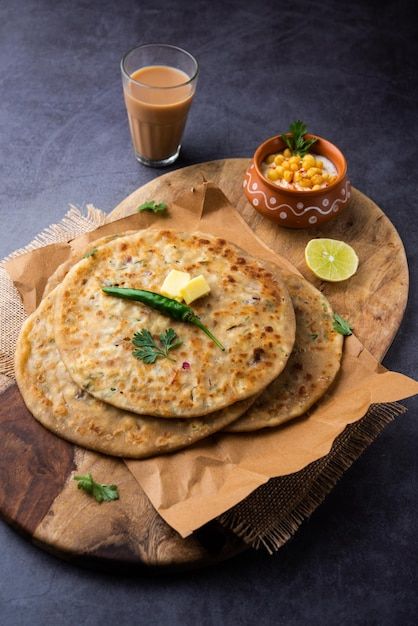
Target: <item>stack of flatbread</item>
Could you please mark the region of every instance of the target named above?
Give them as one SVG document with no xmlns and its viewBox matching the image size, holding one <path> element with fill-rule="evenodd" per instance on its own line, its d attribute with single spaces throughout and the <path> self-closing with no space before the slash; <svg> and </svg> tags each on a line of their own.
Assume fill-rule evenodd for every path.
<svg viewBox="0 0 418 626">
<path fill-rule="evenodd" d="M 50 279 L 42 303 L 24 324 L 18 342 L 16 357 L 16 379 L 28 409 L 49 430 L 74 443 L 106 454 L 134 458 L 143 458 L 183 448 L 218 431 L 247 432 L 275 426 L 304 414 L 325 393 L 337 374 L 341 362 L 342 338 L 333 328 L 333 315 L 330 305 L 320 292 L 298 275 L 282 273 L 277 266 L 267 266 L 225 240 L 207 234 L 148 229 L 95 241 L 78 262 L 61 266 Z M 195 325 L 170 318 L 144 304 L 106 295 L 101 287 L 109 285 L 160 292 L 165 276 L 173 269 L 204 276 L 210 287 L 210 294 L 193 302 L 194 311 L 225 347 L 224 352 Z M 133 336 L 141 330 L 148 330 L 152 337 L 159 338 L 169 328 L 173 329 L 182 343 L 165 358 L 159 358 L 148 364 L 134 355 Z"/>
</svg>

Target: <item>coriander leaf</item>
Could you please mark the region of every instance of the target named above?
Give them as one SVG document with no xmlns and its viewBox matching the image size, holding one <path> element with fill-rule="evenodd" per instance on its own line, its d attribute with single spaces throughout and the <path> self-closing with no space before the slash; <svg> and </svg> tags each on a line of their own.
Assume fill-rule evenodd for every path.
<svg viewBox="0 0 418 626">
<path fill-rule="evenodd" d="M 157 347 L 153 348 L 152 346 L 146 346 L 142 348 L 134 351 L 133 350 L 133 354 L 138 360 L 142 360 L 146 364 L 154 364 L 158 357 L 164 357 L 163 353 L 156 348 Z"/>
<path fill-rule="evenodd" d="M 291 137 L 290 137 L 286 135 L 281 135 L 281 137 L 282 139 L 290 150 L 293 151 L 293 143 Z"/>
<path fill-rule="evenodd" d="M 137 359 L 142 360 L 147 364 L 155 363 L 158 357 L 163 357 L 164 355 L 155 342 L 151 334 L 147 329 L 143 329 L 134 334 L 132 341 L 133 345 L 138 349 L 133 351 L 133 354 Z"/>
<path fill-rule="evenodd" d="M 281 138 L 289 149 L 295 154 L 299 154 L 302 158 L 307 153 L 309 149 L 317 140 L 316 138 L 310 139 L 305 139 L 304 136 L 307 131 L 306 125 L 300 120 L 296 120 L 291 123 L 287 134 L 282 134 Z"/>
<path fill-rule="evenodd" d="M 182 344 L 177 335 L 175 331 L 171 327 L 165 331 L 165 333 L 160 335 L 160 342 L 164 347 L 166 354 L 170 350 L 174 349 Z"/>
<path fill-rule="evenodd" d="M 116 485 L 100 484 L 95 481 L 90 473 L 83 475 L 73 476 L 78 483 L 78 488 L 83 490 L 90 495 L 95 498 L 98 503 L 106 502 L 119 499 L 118 489 Z"/>
<path fill-rule="evenodd" d="M 178 340 L 178 336 L 172 328 L 169 328 L 159 336 L 161 346 L 158 346 L 151 334 L 147 329 L 143 329 L 134 334 L 132 341 L 133 344 L 137 349 L 133 351 L 133 356 L 147 364 L 154 364 L 158 358 L 167 358 L 173 361 L 168 354 L 170 350 L 172 350 L 181 345 L 182 342 Z"/>
<path fill-rule="evenodd" d="M 349 336 L 353 334 L 352 333 L 353 328 L 347 320 L 346 320 L 336 313 L 334 313 L 333 318 L 333 327 L 335 331 L 345 336 Z"/>
<path fill-rule="evenodd" d="M 92 256 L 94 256 L 98 249 L 97 247 L 96 247 L 84 254 L 82 258 L 88 258 Z"/>
<path fill-rule="evenodd" d="M 167 212 L 167 204 L 163 203 L 164 202 L 158 203 L 154 201 L 147 201 L 140 205 L 137 209 L 138 212 L 148 211 L 156 214 L 160 213 L 163 214 Z"/>
<path fill-rule="evenodd" d="M 304 140 L 303 149 L 305 155 L 309 150 L 309 149 L 317 140 L 315 137 L 314 139 Z"/>
<path fill-rule="evenodd" d="M 143 329 L 134 334 L 133 343 L 136 347 L 140 347 L 148 345 L 155 345 L 155 343 L 150 332 L 146 329 Z"/>
<path fill-rule="evenodd" d="M 307 128 L 305 124 L 300 120 L 296 120 L 290 124 L 290 129 L 289 127 L 290 132 L 296 137 L 299 138 L 299 137 L 307 132 Z"/>
</svg>

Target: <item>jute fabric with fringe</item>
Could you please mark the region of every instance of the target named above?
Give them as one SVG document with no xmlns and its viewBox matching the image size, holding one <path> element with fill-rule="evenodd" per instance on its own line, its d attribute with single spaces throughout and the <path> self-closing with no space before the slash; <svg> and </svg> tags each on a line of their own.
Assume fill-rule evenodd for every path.
<svg viewBox="0 0 418 626">
<path fill-rule="evenodd" d="M 306 518 L 310 516 L 323 501 L 344 473 L 361 454 L 396 416 L 406 412 L 406 408 L 398 403 L 374 404 L 362 419 L 347 427 L 335 441 L 329 454 L 296 473 L 270 480 L 252 493 L 244 500 L 218 518 L 223 526 L 232 530 L 248 544 L 255 548 L 263 547 L 270 553 L 276 551 L 288 541 Z"/>
<path fill-rule="evenodd" d="M 37 235 L 34 240 L 26 246 L 15 251 L 0 262 L 0 393 L 14 382 L 14 355 L 18 335 L 26 316 L 19 294 L 5 268 L 5 263 L 9 260 L 29 251 L 51 244 L 68 241 L 81 234 L 95 229 L 106 222 L 106 214 L 91 205 L 86 205 L 86 216 L 77 208 L 72 205 L 62 220 L 57 224 L 53 224 Z"/>
<path fill-rule="evenodd" d="M 373 441 L 389 422 L 407 410 L 398 403 L 373 405 L 362 419 L 348 427 L 335 441 L 329 454 L 296 473 L 270 480 L 237 505 L 218 518 L 221 524 L 235 533 L 249 545 L 255 548 L 263 547 L 271 553 L 279 549 L 296 531 L 302 522 L 313 513 L 348 468 Z M 20 297 L 4 267 L 6 261 L 21 254 L 49 244 L 68 241 L 80 234 L 93 230 L 107 221 L 107 214 L 87 204 L 85 216 L 77 207 L 71 207 L 61 222 L 50 226 L 42 232 L 26 247 L 15 251 L 0 263 L 0 393 L 14 383 L 14 355 L 17 338 L 22 324 L 26 317 Z"/>
</svg>

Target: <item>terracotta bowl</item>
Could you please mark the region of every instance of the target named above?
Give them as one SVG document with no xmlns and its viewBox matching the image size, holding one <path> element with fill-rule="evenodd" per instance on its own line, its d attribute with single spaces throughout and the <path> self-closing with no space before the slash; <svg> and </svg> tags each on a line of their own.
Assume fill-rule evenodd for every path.
<svg viewBox="0 0 418 626">
<path fill-rule="evenodd" d="M 293 228 L 304 228 L 318 225 L 332 219 L 338 215 L 348 203 L 351 195 L 351 185 L 346 175 L 347 165 L 345 158 L 339 149 L 328 141 L 315 135 L 306 134 L 307 138 L 317 138 L 317 142 L 312 146 L 312 153 L 327 157 L 335 166 L 337 170 L 337 179 L 327 187 L 320 190 L 313 190 L 303 191 L 280 188 L 263 176 L 261 169 L 261 163 L 268 155 L 282 150 L 286 147 L 281 138 L 276 136 L 268 139 L 258 147 L 246 172 L 243 184 L 245 195 L 254 208 L 262 214 L 282 226 Z"/>
</svg>

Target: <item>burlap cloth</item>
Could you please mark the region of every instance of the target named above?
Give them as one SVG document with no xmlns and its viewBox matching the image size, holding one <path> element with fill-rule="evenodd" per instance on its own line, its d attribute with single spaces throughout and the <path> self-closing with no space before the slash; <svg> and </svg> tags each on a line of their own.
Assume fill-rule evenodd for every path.
<svg viewBox="0 0 418 626">
<path fill-rule="evenodd" d="M 265 547 L 270 553 L 280 548 L 296 531 L 305 518 L 309 517 L 332 489 L 340 477 L 380 433 L 396 416 L 406 412 L 406 408 L 397 403 L 373 404 L 362 419 L 347 427 L 335 441 L 329 454 L 296 473 L 270 480 L 252 493 L 248 497 L 218 518 L 220 523 L 231 530 L 254 548 Z M 14 355 L 17 338 L 26 315 L 19 295 L 4 267 L 5 261 L 18 255 L 52 243 L 68 241 L 80 234 L 94 229 L 109 221 L 106 214 L 92 206 L 87 204 L 85 216 L 76 206 L 71 208 L 60 223 L 52 225 L 42 232 L 27 246 L 14 252 L 0 263 L 0 393 L 14 383 Z"/>
</svg>

